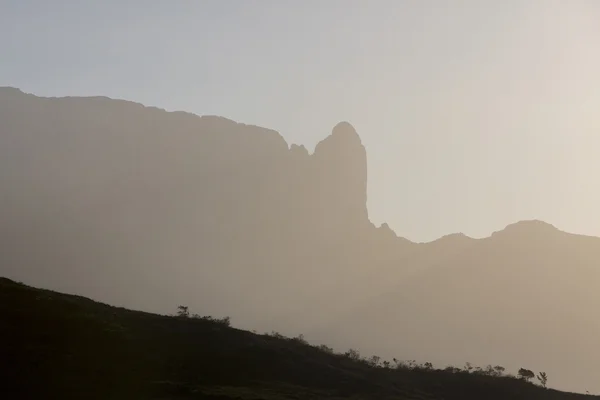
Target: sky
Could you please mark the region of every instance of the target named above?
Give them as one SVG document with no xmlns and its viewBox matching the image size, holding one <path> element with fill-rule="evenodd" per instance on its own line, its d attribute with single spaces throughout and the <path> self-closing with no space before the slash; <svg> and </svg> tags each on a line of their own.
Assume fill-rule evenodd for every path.
<svg viewBox="0 0 600 400">
<path fill-rule="evenodd" d="M 385 221 L 400 235 L 416 241 L 429 241 L 457 231 L 473 237 L 483 237 L 521 219 L 541 219 L 569 232 L 600 236 L 600 2 L 589 0 L 474 0 L 470 1 L 396 0 L 236 0 L 102 0 L 0 0 L 0 86 L 12 86 L 40 96 L 75 96 L 106 95 L 172 110 L 224 116 L 240 122 L 276 129 L 291 143 L 303 144 L 311 150 L 343 119 L 353 124 L 367 149 L 369 174 L 368 205 L 371 220 L 378 225 Z"/>
</svg>

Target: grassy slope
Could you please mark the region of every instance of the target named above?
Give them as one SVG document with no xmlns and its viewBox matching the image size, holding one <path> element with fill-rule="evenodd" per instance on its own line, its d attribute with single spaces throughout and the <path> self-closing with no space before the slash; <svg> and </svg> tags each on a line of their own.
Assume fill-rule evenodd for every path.
<svg viewBox="0 0 600 400">
<path fill-rule="evenodd" d="M 32 288 L 0 277 L 0 364 L 3 370 L 0 379 L 0 398 L 166 399 L 331 399 L 340 398 L 373 399 L 490 399 L 580 399 L 592 397 L 547 390 L 514 379 L 447 373 L 373 368 L 342 356 L 327 353 L 293 340 L 280 339 L 229 328 L 210 321 L 162 316 L 112 307 L 81 297 Z"/>
</svg>

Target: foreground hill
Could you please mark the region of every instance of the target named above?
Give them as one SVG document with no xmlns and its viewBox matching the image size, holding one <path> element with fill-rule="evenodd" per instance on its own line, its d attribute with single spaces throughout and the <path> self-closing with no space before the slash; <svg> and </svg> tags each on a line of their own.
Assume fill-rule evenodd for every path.
<svg viewBox="0 0 600 400">
<path fill-rule="evenodd" d="M 85 298 L 29 287 L 0 277 L 0 350 L 3 370 L 0 379 L 0 394 L 2 398 L 89 399 L 244 399 L 394 399 L 447 400 L 490 399 L 522 400 L 543 399 L 571 400 L 597 397 L 564 393 L 539 387 L 514 378 L 482 376 L 471 373 L 380 368 L 311 346 L 301 340 L 255 334 L 231 328 L 224 321 L 163 316 L 108 306 Z"/>
<path fill-rule="evenodd" d="M 331 344 L 338 351 L 359 347 L 365 355 L 428 361 L 437 366 L 498 363 L 514 371 L 521 367 L 548 372 L 552 388 L 599 393 L 600 338 L 600 239 L 570 234 L 541 221 L 523 221 L 510 225 L 487 238 L 474 239 L 456 233 L 429 243 L 415 243 L 397 236 L 388 226 L 376 227 L 369 221 L 367 209 L 367 151 L 350 123 L 339 123 L 311 154 L 301 145 L 288 144 L 278 132 L 221 118 L 166 111 L 131 102 L 100 97 L 41 98 L 12 88 L 0 88 L 0 275 L 62 292 L 80 294 L 114 305 L 158 313 L 171 313 L 173 304 L 185 304 L 201 314 L 229 315 L 238 327 L 261 332 L 275 330 L 291 337 L 302 333 L 312 341 Z"/>
</svg>

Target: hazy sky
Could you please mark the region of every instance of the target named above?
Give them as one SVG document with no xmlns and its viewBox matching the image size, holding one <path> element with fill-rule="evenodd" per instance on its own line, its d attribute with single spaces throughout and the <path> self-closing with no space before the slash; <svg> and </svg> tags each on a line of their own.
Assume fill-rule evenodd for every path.
<svg viewBox="0 0 600 400">
<path fill-rule="evenodd" d="M 459 231 L 479 238 L 520 219 L 539 218 L 572 232 L 600 235 L 600 2 L 594 0 L 450 1 L 296 0 L 180 1 L 0 0 L 0 86 L 15 86 L 41 96 L 104 95 L 197 114 L 215 114 L 277 130 L 291 143 L 304 143 L 310 150 L 341 120 L 349 120 L 360 133 L 369 155 L 369 212 L 374 223 L 388 222 L 400 235 L 420 241 Z"/>
</svg>

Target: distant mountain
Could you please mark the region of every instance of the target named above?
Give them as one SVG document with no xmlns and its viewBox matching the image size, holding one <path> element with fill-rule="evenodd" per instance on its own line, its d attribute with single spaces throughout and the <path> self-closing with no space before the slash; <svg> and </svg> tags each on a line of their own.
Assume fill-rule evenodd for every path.
<svg viewBox="0 0 600 400">
<path fill-rule="evenodd" d="M 596 377 L 600 368 L 600 351 L 596 343 L 600 333 L 600 320 L 598 316 L 600 279 L 600 239 L 568 234 L 540 221 L 526 221 L 511 225 L 488 238 L 476 240 L 463 237 L 447 238 L 422 246 L 423 250 L 406 259 L 402 264 L 419 265 L 418 272 L 407 279 L 396 282 L 344 316 L 333 320 L 329 332 L 336 342 L 342 338 L 354 344 L 377 335 L 365 345 L 371 353 L 384 354 L 394 351 L 405 357 L 430 360 L 435 364 L 457 363 L 458 358 L 479 364 L 498 363 L 513 370 L 523 365 L 544 370 L 553 377 L 553 384 L 575 390 L 597 390 Z"/>
<path fill-rule="evenodd" d="M 216 117 L 166 111 L 126 101 L 103 98 L 40 98 L 12 88 L 0 88 L 0 275 L 65 292 L 83 294 L 108 303 L 157 312 L 171 312 L 177 304 L 185 304 L 203 314 L 230 315 L 238 326 L 262 331 L 274 329 L 291 336 L 302 332 L 311 340 L 328 343 L 341 350 L 353 347 L 388 358 L 413 359 L 460 366 L 468 361 L 478 364 L 499 363 L 514 370 L 523 367 L 549 372 L 551 386 L 569 390 L 598 392 L 600 319 L 598 315 L 600 279 L 600 239 L 569 234 L 540 221 L 522 221 L 481 240 L 458 234 L 446 236 L 430 243 L 414 243 L 398 236 L 385 224 L 377 228 L 369 221 L 367 209 L 367 154 L 355 129 L 347 122 L 339 123 L 311 154 L 301 145 L 289 145 L 277 132 Z"/>
<path fill-rule="evenodd" d="M 595 399 L 599 397 L 548 390 L 493 370 L 482 372 L 454 370 L 435 370 L 431 368 L 382 365 L 334 353 L 328 348 L 310 346 L 299 337 L 291 339 L 276 335 L 259 335 L 229 327 L 226 320 L 202 318 L 187 316 L 169 317 L 107 306 L 82 297 L 29 287 L 0 277 L 0 353 L 3 361 L 0 365 L 0 394 L 7 399 L 202 399 L 206 400 L 251 399 L 287 400 L 292 399 L 339 400 L 343 399 L 436 400 L 564 400 Z"/>
</svg>

